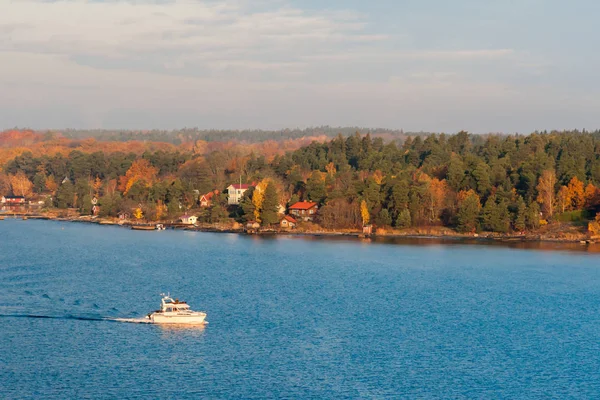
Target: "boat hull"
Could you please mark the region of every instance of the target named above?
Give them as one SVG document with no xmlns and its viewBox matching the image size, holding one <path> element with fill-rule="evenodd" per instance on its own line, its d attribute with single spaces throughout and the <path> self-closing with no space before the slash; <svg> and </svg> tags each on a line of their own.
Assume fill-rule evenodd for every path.
<svg viewBox="0 0 600 400">
<path fill-rule="evenodd" d="M 158 324 L 201 324 L 205 323 L 206 313 L 197 313 L 189 315 L 169 315 L 165 313 L 153 313 L 148 316 L 151 323 Z"/>
</svg>

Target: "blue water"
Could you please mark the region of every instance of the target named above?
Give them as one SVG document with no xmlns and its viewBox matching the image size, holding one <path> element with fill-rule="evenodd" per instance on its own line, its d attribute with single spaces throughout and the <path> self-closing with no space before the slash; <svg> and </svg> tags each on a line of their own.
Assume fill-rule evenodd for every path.
<svg viewBox="0 0 600 400">
<path fill-rule="evenodd" d="M 114 227 L 42 221 L 0 220 L 0 398 L 451 398 L 598 398 L 600 394 L 600 256 L 582 252 L 553 252 L 470 245 L 398 245 L 283 237 L 266 239 L 236 235 L 173 231 L 143 232 Z M 109 318 L 137 318 L 157 308 L 162 290 L 188 301 L 193 308 L 207 311 L 209 324 L 202 328 L 167 328 L 153 325 L 115 322 Z"/>
</svg>

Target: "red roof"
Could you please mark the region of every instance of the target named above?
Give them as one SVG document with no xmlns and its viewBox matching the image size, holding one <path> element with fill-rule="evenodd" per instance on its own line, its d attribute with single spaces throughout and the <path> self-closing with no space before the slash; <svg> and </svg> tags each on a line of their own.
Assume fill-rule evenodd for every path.
<svg viewBox="0 0 600 400">
<path fill-rule="evenodd" d="M 306 210 L 308 210 L 312 208 L 317 206 L 317 203 L 315 202 L 307 202 L 301 201 L 303 202 L 298 202 L 293 205 L 289 207 L 289 209 Z"/>
<path fill-rule="evenodd" d="M 212 192 L 210 192 L 201 196 L 203 198 L 207 201 L 210 201 L 214 195 L 216 193 Z"/>
<path fill-rule="evenodd" d="M 281 220 L 287 220 L 289 222 L 296 224 L 297 222 L 297 220 L 292 217 L 288 215 L 285 215 L 283 219 Z"/>
</svg>

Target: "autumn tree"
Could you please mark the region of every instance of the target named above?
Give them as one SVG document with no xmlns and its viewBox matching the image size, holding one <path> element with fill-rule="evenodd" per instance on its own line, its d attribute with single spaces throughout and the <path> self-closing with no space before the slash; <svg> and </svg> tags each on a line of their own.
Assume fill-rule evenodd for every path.
<svg viewBox="0 0 600 400">
<path fill-rule="evenodd" d="M 11 190 L 11 185 L 9 177 L 6 174 L 0 173 L 0 196 L 4 195 L 8 195 Z"/>
<path fill-rule="evenodd" d="M 585 201 L 585 206 L 588 208 L 596 207 L 596 206 L 600 205 L 600 189 L 599 189 L 592 184 L 591 183 L 586 186 L 584 193 Z"/>
<path fill-rule="evenodd" d="M 131 166 L 127 171 L 125 175 L 120 178 L 120 183 L 119 190 L 126 194 L 129 192 L 133 185 L 139 182 L 142 187 L 150 187 L 155 180 L 158 172 L 158 169 L 152 166 L 148 160 L 144 159 L 138 159 L 133 162 Z"/>
<path fill-rule="evenodd" d="M 254 218 L 256 222 L 261 222 L 261 218 L 266 189 L 270 182 L 268 179 L 264 179 L 256 185 L 252 194 L 252 203 L 254 207 Z"/>
<path fill-rule="evenodd" d="M 579 210 L 583 208 L 585 204 L 584 184 L 575 176 L 569 182 L 567 187 L 571 201 L 571 205 L 575 210 Z"/>
<path fill-rule="evenodd" d="M 588 223 L 588 231 L 593 235 L 600 235 L 600 213 L 597 213 L 594 220 Z"/>
<path fill-rule="evenodd" d="M 51 175 L 47 177 L 45 181 L 45 188 L 53 195 L 55 194 L 57 189 L 58 189 L 58 185 L 53 175 Z"/>
<path fill-rule="evenodd" d="M 369 224 L 370 219 L 370 215 L 369 210 L 367 204 L 365 200 L 362 200 L 360 204 L 360 210 L 363 226 L 365 226 Z"/>
<path fill-rule="evenodd" d="M 538 194 L 537 198 L 537 202 L 541 204 L 543 214 L 548 217 L 552 217 L 554 209 L 556 176 L 554 170 L 545 170 L 540 177 L 538 183 L 537 187 Z"/>
<path fill-rule="evenodd" d="M 558 192 L 557 197 L 557 206 L 561 213 L 563 213 L 571 209 L 573 199 L 571 193 L 571 192 L 567 186 L 561 186 Z"/>
<path fill-rule="evenodd" d="M 18 196 L 29 197 L 33 194 L 32 191 L 33 185 L 31 181 L 27 177 L 24 172 L 19 171 L 14 175 L 10 176 L 10 182 L 13 194 Z"/>
</svg>

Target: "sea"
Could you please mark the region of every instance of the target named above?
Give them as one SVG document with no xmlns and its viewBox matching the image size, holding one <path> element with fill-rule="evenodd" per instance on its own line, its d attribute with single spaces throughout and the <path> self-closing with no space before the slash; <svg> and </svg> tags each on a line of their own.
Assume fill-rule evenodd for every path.
<svg viewBox="0 0 600 400">
<path fill-rule="evenodd" d="M 541 399 L 600 398 L 600 255 L 585 247 L 519 246 L 464 243 L 460 241 L 412 240 L 385 241 L 301 236 L 261 236 L 183 231 L 135 231 L 115 226 L 8 218 L 0 222 L 0 399 L 274 399 Z M 207 325 L 192 327 L 171 327 L 140 323 L 145 315 L 159 307 L 161 293 L 168 293 L 207 313 Z"/>
</svg>

